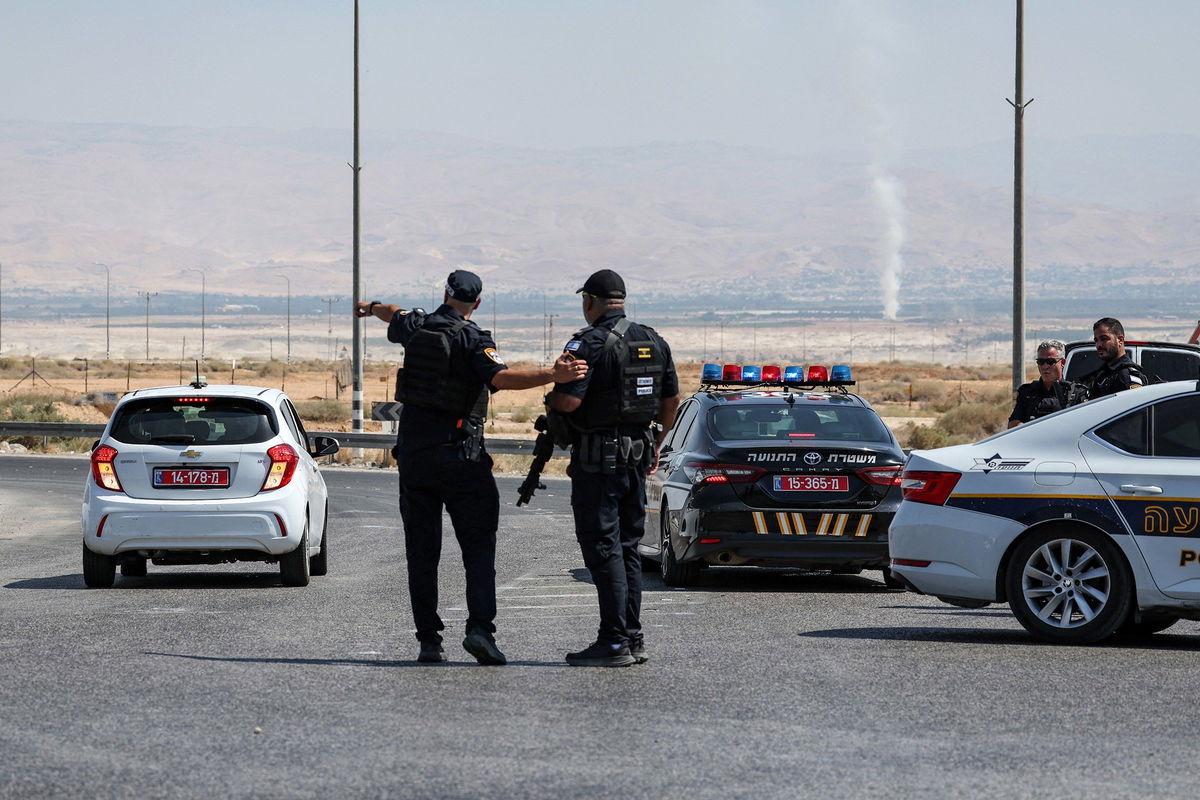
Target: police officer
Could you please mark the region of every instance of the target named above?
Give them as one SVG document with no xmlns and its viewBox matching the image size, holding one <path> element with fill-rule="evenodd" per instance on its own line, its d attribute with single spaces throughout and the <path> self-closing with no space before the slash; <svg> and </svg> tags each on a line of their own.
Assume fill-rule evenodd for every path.
<svg viewBox="0 0 1200 800">
<path fill-rule="evenodd" d="M 558 381 L 547 400 L 551 411 L 566 415 L 573 437 L 569 472 L 572 482 L 571 500 L 578 542 L 598 593 L 600 624 L 596 643 L 565 657 L 571 666 L 622 667 L 647 660 L 640 620 L 642 581 L 640 557 L 636 548 L 644 532 L 646 474 L 657 466 L 658 448 L 674 419 L 679 403 L 678 384 L 669 346 L 653 329 L 630 321 L 625 315 L 626 285 L 616 272 L 606 269 L 591 274 L 581 289 L 583 314 L 589 326 L 577 332 L 565 346 L 565 352 L 590 362 L 588 375 L 572 382 Z M 650 428 L 658 420 L 657 436 Z"/>
<path fill-rule="evenodd" d="M 482 280 L 470 271 L 456 270 L 448 276 L 442 305 L 432 313 L 375 302 L 356 304 L 357 317 L 373 316 L 388 323 L 388 340 L 405 346 L 404 367 L 397 391 L 402 405 L 395 453 L 399 469 L 400 509 L 404 525 L 409 590 L 419 647 L 418 661 L 430 663 L 446 661 L 440 633 L 445 627 L 438 614 L 437 572 L 442 542 L 442 507 L 448 512 L 463 555 L 468 616 L 463 647 L 483 665 L 503 665 L 507 660 L 495 643 L 496 594 L 494 561 L 499 509 L 498 491 L 491 471 L 492 461 L 483 444 L 483 426 L 490 391 L 533 388 L 556 381 L 571 381 L 586 375 L 586 361 L 560 359 L 550 368 L 520 372 L 506 367 L 489 332 L 479 328 L 469 318 L 480 302 Z"/>
<path fill-rule="evenodd" d="M 1014 407 L 1008 421 L 1008 428 L 1042 417 L 1066 407 L 1068 403 L 1069 384 L 1062 379 L 1065 360 L 1065 344 L 1056 338 L 1041 341 L 1036 351 L 1036 362 L 1040 379 L 1022 385 L 1018 388 Z"/>
<path fill-rule="evenodd" d="M 1125 347 L 1125 334 L 1123 326 L 1116 318 L 1107 317 L 1099 320 L 1093 325 L 1093 338 L 1097 354 L 1103 363 L 1101 367 L 1082 381 L 1086 385 L 1088 398 L 1093 399 L 1116 393 L 1123 390 L 1142 386 L 1150 382 L 1141 367 L 1127 355 Z"/>
</svg>

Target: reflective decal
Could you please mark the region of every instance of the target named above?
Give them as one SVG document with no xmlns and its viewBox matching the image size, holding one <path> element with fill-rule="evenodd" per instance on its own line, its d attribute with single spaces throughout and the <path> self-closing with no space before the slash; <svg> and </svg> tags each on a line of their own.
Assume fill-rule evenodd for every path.
<svg viewBox="0 0 1200 800">
<path fill-rule="evenodd" d="M 985 474 L 994 471 L 1021 471 L 1035 459 L 1009 458 L 1004 458 L 997 453 L 991 457 L 985 458 L 975 458 L 971 470 L 980 470 Z"/>
</svg>

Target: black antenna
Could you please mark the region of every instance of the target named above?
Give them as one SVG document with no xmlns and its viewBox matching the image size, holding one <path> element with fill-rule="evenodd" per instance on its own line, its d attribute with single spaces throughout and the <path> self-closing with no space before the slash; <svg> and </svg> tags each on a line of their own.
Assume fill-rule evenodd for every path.
<svg viewBox="0 0 1200 800">
<path fill-rule="evenodd" d="M 199 361 L 198 358 L 195 362 L 196 368 L 196 373 L 195 380 L 190 384 L 192 388 L 199 389 L 206 387 L 208 385 L 205 379 L 199 374 Z"/>
</svg>

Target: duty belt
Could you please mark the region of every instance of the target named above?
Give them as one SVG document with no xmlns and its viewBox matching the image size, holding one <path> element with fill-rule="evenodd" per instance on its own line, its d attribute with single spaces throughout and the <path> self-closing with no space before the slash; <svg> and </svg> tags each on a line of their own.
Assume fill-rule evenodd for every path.
<svg viewBox="0 0 1200 800">
<path fill-rule="evenodd" d="M 575 458 L 580 467 L 587 472 L 598 472 L 602 474 L 614 474 L 618 468 L 636 467 L 643 464 L 648 466 L 652 457 L 653 449 L 650 445 L 649 430 L 641 436 L 631 436 L 621 435 L 614 432 L 594 432 L 581 434 L 575 446 Z"/>
</svg>

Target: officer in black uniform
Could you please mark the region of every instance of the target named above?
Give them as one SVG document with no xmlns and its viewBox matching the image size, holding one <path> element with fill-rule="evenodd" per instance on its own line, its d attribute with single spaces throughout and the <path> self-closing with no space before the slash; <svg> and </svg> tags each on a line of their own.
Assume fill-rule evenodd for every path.
<svg viewBox="0 0 1200 800">
<path fill-rule="evenodd" d="M 588 375 L 572 382 L 558 382 L 547 400 L 551 412 L 565 415 L 571 434 L 572 455 L 569 469 L 577 540 L 597 590 L 601 618 L 597 641 L 581 651 L 567 654 L 566 661 L 573 666 L 622 667 L 647 660 L 640 620 L 642 577 L 637 545 L 644 533 L 646 472 L 657 467 L 658 447 L 673 421 L 679 404 L 678 382 L 669 346 L 653 329 L 627 320 L 624 310 L 626 289 L 618 273 L 605 269 L 591 275 L 580 290 L 584 316 L 589 326 L 574 334 L 564 351 L 590 363 Z M 650 425 L 656 420 L 660 423 L 656 435 Z"/>
<path fill-rule="evenodd" d="M 1094 399 L 1112 394 L 1128 389 L 1140 387 L 1150 382 L 1142 368 L 1127 355 L 1125 347 L 1125 332 L 1122 324 L 1116 318 L 1102 318 L 1093 324 L 1093 338 L 1097 354 L 1103 363 L 1101 367 L 1083 380 L 1087 390 L 1087 398 Z"/>
<path fill-rule="evenodd" d="M 395 454 L 399 468 L 400 509 L 404 527 L 409 589 L 421 662 L 446 661 L 440 633 L 445 627 L 438 614 L 437 572 L 442 540 L 442 507 L 448 511 L 463 555 L 468 616 L 463 647 L 483 665 L 503 665 L 507 660 L 494 641 L 496 606 L 494 561 L 499 509 L 498 492 L 482 437 L 490 390 L 532 388 L 553 382 L 575 380 L 587 374 L 586 361 L 560 359 L 550 368 L 527 371 L 508 370 L 489 332 L 479 328 L 469 318 L 480 302 L 482 280 L 471 272 L 456 269 L 448 278 L 442 305 L 432 313 L 375 302 L 356 304 L 357 317 L 373 316 L 388 323 L 388 340 L 405 346 L 404 369 L 397 389 L 402 405 Z"/>
<path fill-rule="evenodd" d="M 1036 419 L 1067 407 L 1070 384 L 1062 379 L 1065 360 L 1065 344 L 1056 338 L 1041 341 L 1036 351 L 1036 362 L 1040 379 L 1022 385 L 1017 389 L 1015 405 L 1008 421 L 1008 428 Z"/>
</svg>

